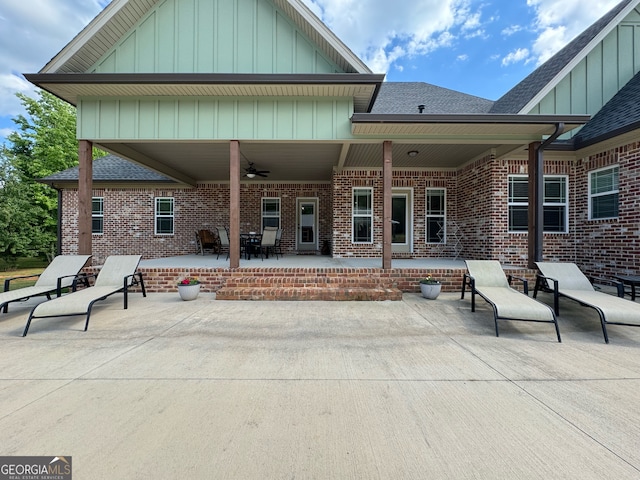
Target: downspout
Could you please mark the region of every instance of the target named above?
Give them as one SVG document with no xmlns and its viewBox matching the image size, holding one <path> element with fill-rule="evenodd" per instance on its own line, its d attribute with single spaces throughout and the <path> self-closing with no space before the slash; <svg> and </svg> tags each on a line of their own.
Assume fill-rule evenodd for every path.
<svg viewBox="0 0 640 480">
<path fill-rule="evenodd" d="M 534 268 L 533 262 L 543 261 L 543 243 L 544 221 L 544 212 L 543 208 L 544 200 L 544 158 L 543 151 L 560 136 L 565 132 L 565 122 L 558 122 L 555 126 L 555 132 L 537 147 L 535 154 L 535 159 L 536 163 L 534 177 L 535 199 L 534 197 L 535 219 L 534 248 L 534 257 L 530 263 L 529 267 Z"/>
<path fill-rule="evenodd" d="M 62 255 L 62 203 L 63 205 L 62 198 L 62 190 L 54 187 L 57 192 L 57 238 L 56 255 Z"/>
</svg>

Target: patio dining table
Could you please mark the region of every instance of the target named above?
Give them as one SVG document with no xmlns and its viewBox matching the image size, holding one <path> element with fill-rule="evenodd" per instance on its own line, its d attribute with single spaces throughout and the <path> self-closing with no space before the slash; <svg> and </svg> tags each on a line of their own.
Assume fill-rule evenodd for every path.
<svg viewBox="0 0 640 480">
<path fill-rule="evenodd" d="M 250 260 L 252 255 L 257 256 L 259 252 L 262 237 L 262 233 L 252 232 L 247 233 L 243 233 L 240 235 L 241 243 L 241 247 L 244 247 L 245 256 L 246 260 Z"/>
</svg>

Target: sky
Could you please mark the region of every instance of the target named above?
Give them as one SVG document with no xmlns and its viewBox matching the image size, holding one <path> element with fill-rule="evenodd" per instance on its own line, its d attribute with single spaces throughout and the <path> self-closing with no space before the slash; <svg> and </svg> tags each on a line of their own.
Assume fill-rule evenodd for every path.
<svg viewBox="0 0 640 480">
<path fill-rule="evenodd" d="M 301 0 L 375 73 L 385 73 L 387 81 L 420 81 L 459 91 L 495 101 L 615 5 L 621 0 L 475 0 Z M 35 88 L 23 78 L 22 73 L 36 73 L 70 41 L 108 4 L 111 0 L 3 0 L 0 4 L 0 145 L 15 127 L 13 118 L 24 113 L 16 93 L 20 92 L 35 98 Z"/>
</svg>

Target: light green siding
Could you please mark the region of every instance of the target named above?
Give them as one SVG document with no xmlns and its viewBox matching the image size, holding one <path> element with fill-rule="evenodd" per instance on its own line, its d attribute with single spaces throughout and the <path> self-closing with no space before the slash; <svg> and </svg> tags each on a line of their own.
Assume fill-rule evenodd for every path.
<svg viewBox="0 0 640 480">
<path fill-rule="evenodd" d="M 640 71 L 640 15 L 634 11 L 599 43 L 591 51 L 565 78 L 561 79 L 557 86 L 546 95 L 529 113 L 548 114 L 585 114 L 592 115 L 598 112 L 634 75 Z"/>
<path fill-rule="evenodd" d="M 582 114 L 595 115 L 640 69 L 640 15 L 634 11 L 598 44 L 588 54 L 585 58 L 581 61 L 536 105 L 528 112 L 534 114 Z M 579 128 L 563 136 L 563 140 L 578 134 Z"/>
<path fill-rule="evenodd" d="M 343 73 L 292 21 L 269 0 L 167 0 L 159 2 L 89 71 L 101 73 L 275 73 Z"/>
<path fill-rule="evenodd" d="M 248 140 L 337 140 L 352 139 L 350 117 L 353 111 L 353 103 L 351 99 L 267 98 L 240 99 L 226 98 L 163 98 L 83 99 L 78 103 L 78 138 L 91 138 L 95 140 L 227 140 L 231 139 Z"/>
</svg>

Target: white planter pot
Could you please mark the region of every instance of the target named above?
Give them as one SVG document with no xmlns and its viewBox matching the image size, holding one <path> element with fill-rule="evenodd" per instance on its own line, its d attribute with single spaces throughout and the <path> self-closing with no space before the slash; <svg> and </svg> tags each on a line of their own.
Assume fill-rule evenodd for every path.
<svg viewBox="0 0 640 480">
<path fill-rule="evenodd" d="M 436 299 L 440 293 L 441 289 L 441 283 L 433 284 L 422 284 L 421 282 L 420 287 L 423 297 L 429 299 Z"/>
<path fill-rule="evenodd" d="M 194 284 L 192 285 L 178 285 L 178 291 L 180 296 L 182 300 L 187 301 L 196 299 L 200 291 L 200 284 Z"/>
</svg>

